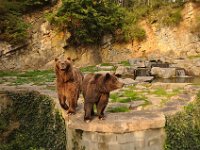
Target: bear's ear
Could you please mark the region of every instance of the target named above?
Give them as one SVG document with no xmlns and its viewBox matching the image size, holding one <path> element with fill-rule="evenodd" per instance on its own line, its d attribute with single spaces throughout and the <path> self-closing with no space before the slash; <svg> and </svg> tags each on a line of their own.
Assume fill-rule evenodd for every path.
<svg viewBox="0 0 200 150">
<path fill-rule="evenodd" d="M 109 79 L 110 79 L 111 75 L 108 73 L 107 72 L 104 78 L 105 81 Z"/>
<path fill-rule="evenodd" d="M 103 74 L 98 74 L 100 73 L 96 74 L 95 73 L 94 79 L 96 80 Z"/>
<path fill-rule="evenodd" d="M 59 61 L 58 60 L 58 58 L 55 58 L 55 62 Z"/>
<path fill-rule="evenodd" d="M 95 74 L 95 75 L 91 81 L 92 84 L 96 83 L 96 82 L 101 75 L 102 77 L 102 74 Z"/>
<path fill-rule="evenodd" d="M 113 74 L 117 77 L 119 78 L 123 75 L 120 74 Z"/>
</svg>

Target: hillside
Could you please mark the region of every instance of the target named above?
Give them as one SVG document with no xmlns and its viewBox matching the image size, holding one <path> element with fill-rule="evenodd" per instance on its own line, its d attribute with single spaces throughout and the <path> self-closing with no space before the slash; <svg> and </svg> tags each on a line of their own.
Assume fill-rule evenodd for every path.
<svg viewBox="0 0 200 150">
<path fill-rule="evenodd" d="M 200 33 L 199 29 L 200 23 L 199 18 L 200 6 L 198 1 L 188 2 L 162 3 L 159 1 L 147 1 L 150 3 L 138 3 L 132 4 L 133 1 L 123 1 L 128 3 L 119 4 L 113 3 L 108 5 L 109 9 L 102 4 L 87 4 L 93 8 L 96 12 L 91 15 L 90 10 L 86 11 L 89 7 L 81 10 L 86 14 L 81 17 L 80 12 L 75 11 L 74 14 L 79 17 L 79 22 L 74 22 L 77 24 L 70 24 L 66 16 L 68 11 L 73 11 L 73 6 L 68 10 L 67 4 L 67 0 L 63 2 L 59 0 L 56 2 L 52 0 L 48 0 L 44 2 L 39 0 L 34 3 L 29 3 L 32 1 L 26 0 L 24 5 L 12 4 L 5 4 L 0 6 L 7 6 L 8 10 L 1 8 L 1 20 L 15 21 L 7 25 L 7 27 L 10 25 L 14 28 L 5 28 L 5 24 L 1 23 L 0 32 L 1 30 L 0 41 L 0 70 L 9 70 L 13 69 L 20 70 L 46 68 L 51 68 L 55 57 L 63 56 L 69 56 L 75 59 L 76 66 L 82 66 L 96 64 L 102 62 L 121 61 L 136 57 L 167 59 L 182 57 L 186 58 L 199 56 L 200 52 Z M 114 20 L 109 20 L 109 17 L 104 21 L 97 19 L 107 15 L 102 13 L 103 9 L 110 11 L 109 16 Z M 85 35 L 78 34 L 73 31 L 80 31 L 89 33 Z M 91 19 L 85 23 L 83 16 L 87 16 L 85 19 Z M 98 16 L 96 20 L 91 20 L 95 15 Z M 97 24 L 98 27 L 91 28 L 93 24 Z M 23 18 L 20 22 L 17 18 Z M 0 1 L 2 4 L 7 1 Z M 78 25 L 84 25 L 83 28 Z M 32 10 L 29 8 L 36 8 Z M 77 6 L 79 5 L 77 0 Z M 117 13 L 111 13 L 112 11 Z M 90 39 L 96 39 L 93 41 Z M 72 42 L 74 40 L 77 42 Z"/>
</svg>

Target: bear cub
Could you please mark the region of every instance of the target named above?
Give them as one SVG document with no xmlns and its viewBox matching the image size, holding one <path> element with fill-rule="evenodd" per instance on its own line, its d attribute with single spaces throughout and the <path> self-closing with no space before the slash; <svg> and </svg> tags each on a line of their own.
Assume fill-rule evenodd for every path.
<svg viewBox="0 0 200 150">
<path fill-rule="evenodd" d="M 82 74 L 77 68 L 73 67 L 71 58 L 63 59 L 57 59 L 56 57 L 55 62 L 55 67 L 56 77 L 57 89 L 58 97 L 60 104 L 62 108 L 68 111 L 67 113 L 70 114 L 75 114 L 76 106 L 77 108 L 77 103 L 80 93 L 82 89 L 83 76 Z"/>
<path fill-rule="evenodd" d="M 85 113 L 84 120 L 87 122 L 89 122 L 94 114 L 94 110 L 93 108 L 95 104 L 97 109 L 97 114 L 100 120 L 104 119 L 104 111 L 108 103 L 109 97 L 110 92 L 117 89 L 122 88 L 124 84 L 119 82 L 117 77 L 116 76 L 109 73 L 103 74 L 92 74 L 92 73 L 85 76 L 83 82 L 83 86 L 82 90 L 83 92 L 83 96 L 85 100 L 84 105 L 84 109 Z"/>
</svg>

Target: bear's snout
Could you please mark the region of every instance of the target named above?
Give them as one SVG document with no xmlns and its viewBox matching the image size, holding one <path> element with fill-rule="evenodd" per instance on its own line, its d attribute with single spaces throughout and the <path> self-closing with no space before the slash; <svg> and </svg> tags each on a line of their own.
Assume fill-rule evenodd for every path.
<svg viewBox="0 0 200 150">
<path fill-rule="evenodd" d="M 119 89 L 120 88 L 121 88 L 126 84 L 119 82 L 118 84 Z"/>
</svg>

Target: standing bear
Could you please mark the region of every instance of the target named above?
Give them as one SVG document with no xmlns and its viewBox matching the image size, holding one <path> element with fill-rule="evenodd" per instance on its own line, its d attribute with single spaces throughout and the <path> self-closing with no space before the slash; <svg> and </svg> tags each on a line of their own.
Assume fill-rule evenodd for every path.
<svg viewBox="0 0 200 150">
<path fill-rule="evenodd" d="M 104 74 L 89 74 L 84 77 L 83 83 L 83 87 L 82 92 L 83 90 L 83 96 L 85 100 L 84 105 L 85 114 L 84 119 L 87 122 L 89 122 L 94 114 L 94 110 L 93 108 L 95 104 L 97 109 L 97 114 L 99 118 L 100 119 L 104 119 L 104 111 L 108 103 L 109 97 L 110 92 L 119 88 L 122 88 L 124 84 L 119 82 L 116 76 L 108 73 Z"/>
<path fill-rule="evenodd" d="M 76 68 L 73 67 L 72 64 L 71 58 L 63 59 L 57 59 L 56 57 L 55 62 L 55 68 L 57 85 L 57 89 L 58 97 L 60 104 L 63 109 L 68 110 L 67 114 L 75 114 L 75 112 L 77 105 L 78 98 L 82 88 L 83 76 L 81 72 Z"/>
</svg>

